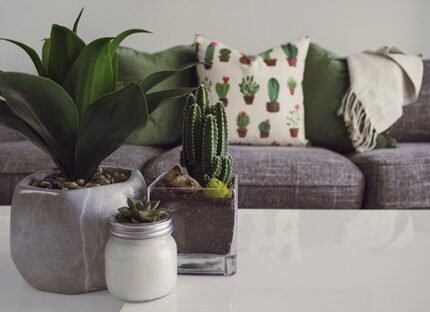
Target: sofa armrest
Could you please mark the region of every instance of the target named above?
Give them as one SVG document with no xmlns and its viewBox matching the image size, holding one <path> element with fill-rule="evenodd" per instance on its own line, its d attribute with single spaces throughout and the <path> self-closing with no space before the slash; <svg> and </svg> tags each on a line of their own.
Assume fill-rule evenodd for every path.
<svg viewBox="0 0 430 312">
<path fill-rule="evenodd" d="M 2 125 L 0 125 L 0 143 L 11 142 L 19 141 L 24 139 L 19 133 Z"/>
</svg>

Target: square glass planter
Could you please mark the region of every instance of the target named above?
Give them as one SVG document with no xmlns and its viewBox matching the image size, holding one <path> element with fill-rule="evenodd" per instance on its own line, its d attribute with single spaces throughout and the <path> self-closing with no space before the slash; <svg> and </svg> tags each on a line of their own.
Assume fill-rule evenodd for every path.
<svg viewBox="0 0 430 312">
<path fill-rule="evenodd" d="M 148 199 L 153 200 L 160 200 L 173 218 L 174 231 L 172 234 L 176 241 L 178 249 L 178 274 L 218 275 L 232 276 L 236 271 L 237 239 L 238 180 L 238 176 L 235 176 L 230 198 L 215 198 L 219 190 L 204 188 L 199 189 L 193 188 L 172 188 L 161 186 L 156 186 L 166 173 L 162 173 L 148 188 Z"/>
</svg>

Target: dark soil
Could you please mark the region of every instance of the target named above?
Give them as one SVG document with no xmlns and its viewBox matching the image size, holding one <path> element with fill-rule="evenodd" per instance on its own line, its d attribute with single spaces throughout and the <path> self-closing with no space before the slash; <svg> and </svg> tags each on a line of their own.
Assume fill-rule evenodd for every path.
<svg viewBox="0 0 430 312">
<path fill-rule="evenodd" d="M 73 181 L 69 180 L 63 175 L 60 173 L 56 173 L 49 176 L 42 180 L 33 180 L 31 184 L 33 186 L 47 189 L 66 190 L 72 190 L 92 187 L 111 184 L 125 182 L 130 176 L 131 172 L 127 170 L 116 169 L 112 168 L 104 169 L 99 167 L 96 172 L 92 178 L 88 180 L 82 179 L 78 179 Z"/>
</svg>

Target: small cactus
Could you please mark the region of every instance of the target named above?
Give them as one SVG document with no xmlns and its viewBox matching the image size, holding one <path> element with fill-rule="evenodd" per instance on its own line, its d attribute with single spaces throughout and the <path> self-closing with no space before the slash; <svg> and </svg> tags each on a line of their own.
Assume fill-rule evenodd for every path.
<svg viewBox="0 0 430 312">
<path fill-rule="evenodd" d="M 291 78 L 288 79 L 287 84 L 290 91 L 290 94 L 293 95 L 294 95 L 296 86 L 297 86 L 297 83 L 295 79 L 291 77 Z"/>
<path fill-rule="evenodd" d="M 281 46 L 284 52 L 287 56 L 287 60 L 289 65 L 293 67 L 296 67 L 297 61 L 298 49 L 296 45 L 289 43 L 286 44 Z"/>
<path fill-rule="evenodd" d="M 267 138 L 269 135 L 271 127 L 269 120 L 264 120 L 266 121 L 262 121 L 259 125 L 260 137 L 263 138 Z"/>
<path fill-rule="evenodd" d="M 218 101 L 215 105 L 210 105 L 209 100 L 209 91 L 204 85 L 200 85 L 195 92 L 191 94 L 187 97 L 184 109 L 183 140 L 183 148 L 181 152 L 181 165 L 187 168 L 188 173 L 202 185 L 206 186 L 210 179 L 216 178 L 226 185 L 230 184 L 232 176 L 232 157 L 227 152 L 227 120 L 223 102 Z"/>
<path fill-rule="evenodd" d="M 224 76 L 222 79 L 223 79 L 223 82 L 221 83 L 216 83 L 215 88 L 217 94 L 221 101 L 226 105 L 228 104 L 227 94 L 228 94 L 230 87 L 229 81 L 229 77 Z"/>
<path fill-rule="evenodd" d="M 228 62 L 230 58 L 231 50 L 226 48 L 222 48 L 221 50 L 220 48 L 219 54 L 219 58 L 220 62 Z"/>
<path fill-rule="evenodd" d="M 258 92 L 260 85 L 255 81 L 253 76 L 247 76 L 245 77 L 244 77 L 239 85 L 240 89 L 240 91 L 243 95 L 246 104 L 252 104 L 254 99 L 255 94 Z"/>
<path fill-rule="evenodd" d="M 250 119 L 246 112 L 243 111 L 239 113 L 236 120 L 236 123 L 238 127 L 237 131 L 239 136 L 240 137 L 245 137 L 247 133 L 247 126 L 249 125 L 250 121 Z"/>
<path fill-rule="evenodd" d="M 280 108 L 278 103 L 277 101 L 279 93 L 280 86 L 278 81 L 274 78 L 271 78 L 268 82 L 268 90 L 269 102 L 266 103 L 266 110 L 269 112 L 278 112 Z"/>
<path fill-rule="evenodd" d="M 205 53 L 205 63 L 204 65 L 205 69 L 210 69 L 212 68 L 215 51 L 215 48 L 217 44 L 216 42 L 211 42 L 207 47 Z"/>
<path fill-rule="evenodd" d="M 271 55 L 270 55 L 273 51 L 273 49 L 269 49 L 259 54 L 259 56 L 263 58 L 263 60 L 266 64 L 268 66 L 275 66 L 276 64 L 277 59 L 275 58 L 271 58 Z"/>
<path fill-rule="evenodd" d="M 118 222 L 125 223 L 137 223 L 135 224 L 144 223 L 151 223 L 157 221 L 168 215 L 165 209 L 159 207 L 160 201 L 154 201 L 140 200 L 129 198 L 127 200 L 127 207 L 118 208 L 119 214 L 117 217 Z"/>
</svg>

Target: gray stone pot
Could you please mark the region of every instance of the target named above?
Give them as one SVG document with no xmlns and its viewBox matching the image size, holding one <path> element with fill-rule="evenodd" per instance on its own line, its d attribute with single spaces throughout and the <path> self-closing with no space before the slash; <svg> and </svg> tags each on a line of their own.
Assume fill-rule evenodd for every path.
<svg viewBox="0 0 430 312">
<path fill-rule="evenodd" d="M 25 178 L 16 186 L 12 200 L 10 236 L 10 245 L 12 259 L 23 278 L 36 289 L 63 294 L 73 294 L 106 289 L 106 285 L 104 273 L 104 248 L 109 236 L 108 231 L 108 219 L 120 207 L 126 205 L 127 197 L 139 197 L 145 195 L 146 185 L 142 175 L 139 170 L 131 170 L 131 177 L 125 182 L 96 187 L 66 191 L 41 189 L 30 185 L 32 179 L 42 179 L 54 172 L 50 171 L 38 172 Z"/>
</svg>

